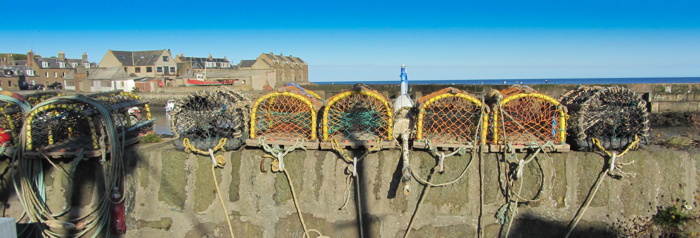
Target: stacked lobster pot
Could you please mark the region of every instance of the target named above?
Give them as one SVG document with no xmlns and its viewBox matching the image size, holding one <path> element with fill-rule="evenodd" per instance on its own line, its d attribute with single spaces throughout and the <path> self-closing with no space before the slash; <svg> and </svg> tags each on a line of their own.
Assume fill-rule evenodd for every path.
<svg viewBox="0 0 700 238">
<path fill-rule="evenodd" d="M 240 148 L 249 135 L 250 100 L 241 94 L 230 89 L 223 88 L 214 90 L 201 90 L 182 98 L 178 100 L 170 113 L 171 119 L 171 130 L 177 138 L 174 142 L 176 149 L 191 152 L 200 152 L 200 154 L 208 154 L 207 149 L 220 150 L 234 150 Z"/>
<path fill-rule="evenodd" d="M 262 146 L 263 144 L 284 146 L 301 145 L 308 149 L 319 149 L 319 143 L 317 129 L 317 124 L 318 112 L 322 106 L 322 102 L 320 96 L 293 83 L 289 84 L 263 96 L 256 100 L 251 110 L 251 114 L 250 139 L 246 140 L 246 145 L 257 147 Z"/>
<path fill-rule="evenodd" d="M 140 137 L 152 131 L 154 119 L 151 119 L 148 102 L 133 94 L 119 91 L 114 91 L 89 95 L 60 96 L 35 100 L 44 101 L 39 103 L 28 113 L 24 122 L 24 157 L 34 157 L 47 156 L 55 158 L 82 156 L 89 157 L 95 157 L 107 154 L 109 148 L 118 144 L 124 146 L 138 142 Z"/>
<path fill-rule="evenodd" d="M 555 99 L 547 95 L 538 92 L 530 87 L 519 85 L 515 85 L 500 91 L 492 91 L 489 98 L 493 114 L 490 126 L 491 132 L 491 140 L 490 151 L 495 152 L 515 150 L 520 151 L 538 147 L 551 152 L 564 152 L 569 151 L 569 146 L 566 142 L 566 124 L 567 108 Z"/>
<path fill-rule="evenodd" d="M 392 133 L 393 123 L 393 113 L 387 98 L 382 94 L 363 84 L 356 84 L 353 88 L 335 95 L 327 99 L 325 107 L 322 110 L 321 141 L 320 145 L 321 149 L 331 149 L 333 144 L 343 148 L 360 148 L 360 147 L 377 149 L 386 148 L 392 148 L 396 146 Z"/>
<path fill-rule="evenodd" d="M 597 139 L 603 148 L 611 150 L 622 149 L 635 141 L 642 145 L 648 141 L 649 123 L 646 102 L 634 92 L 626 88 L 615 86 L 611 87 L 591 86 L 581 86 L 576 89 L 570 91 L 561 96 L 560 100 L 569 110 L 571 116 L 568 121 L 568 133 L 569 139 L 574 145 L 577 150 L 590 151 L 596 148 L 594 139 Z"/>
<path fill-rule="evenodd" d="M 31 107 L 24 99 L 21 95 L 14 93 L 9 93 L 0 95 L 0 111 L 2 111 L 2 116 L 0 116 L 0 147 L 2 151 L 0 153 L 8 156 L 12 156 L 19 144 L 20 135 L 25 115 L 29 111 Z"/>
<path fill-rule="evenodd" d="M 485 144 L 486 138 L 488 119 L 488 107 L 479 99 L 459 89 L 448 87 L 422 97 L 417 101 L 418 115 L 416 126 L 416 135 L 413 143 L 413 147 L 419 149 L 441 148 L 450 149 L 454 149 L 463 146 L 468 146 L 471 150 L 480 145 Z"/>
</svg>

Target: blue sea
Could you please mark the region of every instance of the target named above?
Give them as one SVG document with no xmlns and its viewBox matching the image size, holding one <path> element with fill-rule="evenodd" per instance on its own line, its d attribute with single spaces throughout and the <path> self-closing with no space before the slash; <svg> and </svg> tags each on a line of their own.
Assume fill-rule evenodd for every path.
<svg viewBox="0 0 700 238">
<path fill-rule="evenodd" d="M 409 80 L 409 84 L 435 84 L 446 85 L 463 84 L 476 85 L 480 84 L 489 85 L 495 85 L 530 84 L 614 84 L 635 84 L 658 83 L 700 83 L 700 77 L 652 77 L 648 78 L 561 78 L 539 79 L 487 79 L 481 80 L 477 79 L 461 80 Z M 340 82 L 336 81 L 332 82 L 311 82 L 313 83 L 325 85 L 338 84 L 353 84 L 357 83 L 374 84 L 399 84 L 400 80 L 399 79 L 392 81 L 350 81 Z"/>
</svg>

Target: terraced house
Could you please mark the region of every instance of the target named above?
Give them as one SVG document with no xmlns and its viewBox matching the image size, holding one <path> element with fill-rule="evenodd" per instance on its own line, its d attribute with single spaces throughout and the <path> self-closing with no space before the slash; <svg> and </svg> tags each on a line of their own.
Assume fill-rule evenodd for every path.
<svg viewBox="0 0 700 238">
<path fill-rule="evenodd" d="M 83 53 L 81 59 L 72 59 L 66 58 L 64 52 L 58 52 L 58 57 L 42 57 L 31 50 L 27 51 L 27 59 L 25 65 L 34 69 L 36 77 L 27 83 L 34 84 L 40 84 L 47 85 L 55 83 L 59 83 L 64 84 L 64 77 L 70 72 L 77 68 L 93 68 L 95 65 L 89 62 L 87 54 Z"/>
<path fill-rule="evenodd" d="M 308 82 L 308 64 L 300 58 L 291 55 L 287 56 L 281 55 L 276 55 L 272 53 L 262 53 L 256 58 L 255 62 L 243 60 L 239 65 L 240 70 L 249 69 L 262 69 L 275 70 L 276 76 L 276 80 L 280 86 L 280 83 L 293 82 L 297 83 L 304 82 Z"/>
<path fill-rule="evenodd" d="M 175 78 L 177 75 L 177 62 L 173 59 L 169 50 L 136 51 L 118 51 L 108 50 L 99 65 L 100 68 L 122 67 L 130 77 L 146 77 L 163 79 L 167 80 Z"/>
</svg>

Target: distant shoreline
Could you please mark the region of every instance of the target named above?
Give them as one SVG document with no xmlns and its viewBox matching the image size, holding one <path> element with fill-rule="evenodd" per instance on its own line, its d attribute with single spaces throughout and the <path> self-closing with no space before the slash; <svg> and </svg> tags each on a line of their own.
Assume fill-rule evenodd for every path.
<svg viewBox="0 0 700 238">
<path fill-rule="evenodd" d="M 477 79 L 455 80 L 409 80 L 409 84 L 424 85 L 428 84 L 449 85 L 463 84 L 472 85 L 501 85 L 524 84 L 626 84 L 669 83 L 700 83 L 700 77 L 641 77 L 637 78 L 560 78 L 538 79 Z M 384 81 L 331 81 L 309 82 L 320 85 L 350 85 L 358 83 L 362 83 L 370 85 L 389 84 L 399 84 L 401 80 Z"/>
</svg>

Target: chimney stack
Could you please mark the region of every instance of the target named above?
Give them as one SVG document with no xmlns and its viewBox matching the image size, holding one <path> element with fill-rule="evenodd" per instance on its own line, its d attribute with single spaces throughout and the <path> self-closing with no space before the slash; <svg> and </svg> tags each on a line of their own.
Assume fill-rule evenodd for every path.
<svg viewBox="0 0 700 238">
<path fill-rule="evenodd" d="M 27 53 L 27 55 L 26 66 L 33 67 L 34 67 L 34 55 L 33 50 L 30 49 Z"/>
<path fill-rule="evenodd" d="M 82 58 L 82 63 L 88 63 L 88 57 L 86 53 L 84 52 L 83 51 Z"/>
<path fill-rule="evenodd" d="M 65 53 L 63 51 L 59 51 L 61 52 L 58 52 L 58 59 L 61 61 L 65 61 Z"/>
</svg>

